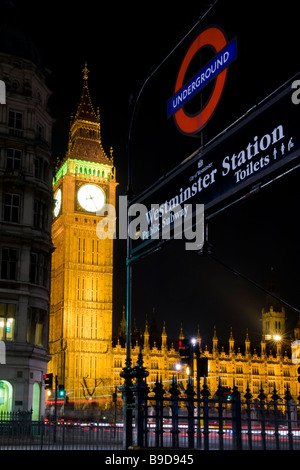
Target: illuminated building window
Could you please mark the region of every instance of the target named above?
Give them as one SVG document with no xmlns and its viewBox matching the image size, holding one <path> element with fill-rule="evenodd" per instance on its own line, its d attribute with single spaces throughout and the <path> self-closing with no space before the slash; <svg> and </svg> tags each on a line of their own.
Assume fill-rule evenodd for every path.
<svg viewBox="0 0 300 470">
<path fill-rule="evenodd" d="M 97 316 L 95 315 L 91 315 L 91 337 L 92 339 L 96 339 L 97 337 Z"/>
<path fill-rule="evenodd" d="M 91 301 L 94 301 L 98 300 L 96 298 L 96 292 L 95 285 L 96 287 L 96 282 L 92 276 L 91 283 Z"/>
<path fill-rule="evenodd" d="M 77 300 L 80 300 L 80 279 L 78 276 L 77 281 Z"/>
<path fill-rule="evenodd" d="M 80 371 L 80 357 L 78 356 L 76 356 L 75 363 L 75 373 L 77 378 L 81 376 Z"/>
<path fill-rule="evenodd" d="M 273 381 L 268 381 L 268 385 L 269 393 L 270 395 L 274 390 L 275 382 Z"/>
<path fill-rule="evenodd" d="M 78 263 L 85 263 L 85 257 L 86 245 L 86 241 L 84 238 L 82 239 L 79 238 L 78 241 L 78 255 L 77 260 L 78 258 Z"/>
<path fill-rule="evenodd" d="M 77 338 L 84 338 L 84 324 L 83 315 L 77 315 L 76 320 L 76 334 Z"/>
<path fill-rule="evenodd" d="M 81 298 L 83 300 L 85 300 L 85 280 L 83 277 L 82 282 L 82 286 L 81 293 L 82 291 Z"/>
<path fill-rule="evenodd" d="M 99 300 L 98 293 L 98 279 L 96 279 L 95 282 L 95 299 L 93 299 L 97 302 Z"/>
<path fill-rule="evenodd" d="M 97 240 L 96 245 L 97 243 L 96 251 L 97 249 L 96 254 L 97 254 L 96 261 L 97 266 L 99 263 L 99 255 L 100 257 L 99 246 L 100 248 L 99 240 Z"/>
<path fill-rule="evenodd" d="M 82 241 L 82 263 L 85 263 L 85 254 L 86 242 L 84 238 Z"/>
<path fill-rule="evenodd" d="M 243 380 L 239 379 L 236 380 L 236 385 L 238 389 L 239 390 L 243 390 L 244 385 Z"/>
<path fill-rule="evenodd" d="M 84 277 L 80 278 L 79 276 L 77 279 L 77 300 L 93 300 L 93 296 L 95 294 L 91 294 L 89 299 L 87 299 L 87 295 L 86 290 L 87 286 L 86 285 L 86 281 Z M 95 297 L 97 294 L 97 280 L 96 283 L 96 292 Z M 95 298 L 94 298 L 95 301 L 97 299 Z"/>
<path fill-rule="evenodd" d="M 252 393 L 254 394 L 258 394 L 259 392 L 260 386 L 260 382 L 258 381 L 253 381 L 252 384 Z"/>
<path fill-rule="evenodd" d="M 91 246 L 92 264 L 94 265 L 98 265 L 99 263 L 99 255 L 100 257 L 99 248 L 99 240 L 96 240 L 92 239 L 92 248 Z M 98 221 L 94 221 L 95 224 Z"/>
<path fill-rule="evenodd" d="M 122 359 L 116 358 L 114 361 L 114 367 L 119 368 L 123 367 L 122 366 Z"/>
<path fill-rule="evenodd" d="M 78 339 L 79 335 L 79 317 L 77 314 L 76 319 L 76 336 Z"/>
<path fill-rule="evenodd" d="M 27 341 L 32 344 L 39 346 L 44 346 L 46 342 L 46 323 L 47 313 L 45 310 L 37 308 L 31 308 L 31 310 L 28 318 Z"/>
<path fill-rule="evenodd" d="M 12 304 L 0 303 L 0 340 L 10 341 L 14 339 L 15 321 L 15 311 L 16 307 L 15 304 Z"/>
</svg>

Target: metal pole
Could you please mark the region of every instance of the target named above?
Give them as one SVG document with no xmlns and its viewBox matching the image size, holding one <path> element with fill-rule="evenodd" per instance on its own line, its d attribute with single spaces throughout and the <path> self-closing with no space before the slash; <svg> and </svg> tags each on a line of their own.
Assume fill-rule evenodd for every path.
<svg viewBox="0 0 300 470">
<path fill-rule="evenodd" d="M 54 432 L 53 441 L 55 444 L 56 440 L 56 434 L 57 416 L 57 396 L 58 382 L 58 378 L 56 374 L 55 379 L 55 394 L 54 411 Z"/>
<path fill-rule="evenodd" d="M 132 432 L 133 428 L 132 424 L 133 408 L 132 376 L 133 370 L 131 366 L 131 311 L 132 289 L 132 267 L 127 257 L 127 302 L 126 315 L 127 319 L 126 342 L 126 361 L 125 366 L 120 375 L 124 378 L 124 384 L 121 388 L 123 399 L 123 409 L 124 439 L 123 444 L 126 451 L 132 445 L 132 439 L 133 437 Z M 127 234 L 127 248 L 129 251 L 129 238 Z"/>
<path fill-rule="evenodd" d="M 196 357 L 197 361 L 196 365 L 197 369 L 196 376 L 196 383 L 197 391 L 196 389 L 197 397 L 197 448 L 199 449 L 201 446 L 201 438 L 200 417 L 200 355 L 199 344 L 197 344 L 196 349 Z"/>
<path fill-rule="evenodd" d="M 201 21 L 209 12 L 217 2 L 217 0 L 212 3 L 205 13 L 193 26 L 164 59 L 153 71 L 144 82 L 135 101 L 132 114 L 129 125 L 127 156 L 128 173 L 127 178 L 127 194 L 128 198 L 127 215 L 127 257 L 126 261 L 127 267 L 127 303 L 126 314 L 127 320 L 126 343 L 126 365 L 121 375 L 125 380 L 124 386 L 120 388 L 123 392 L 124 406 L 124 423 L 125 445 L 126 449 L 130 445 L 132 445 L 132 406 L 133 402 L 131 388 L 132 384 L 131 377 L 132 372 L 131 363 L 131 329 L 132 307 L 132 261 L 130 257 L 130 239 L 128 231 L 130 219 L 128 213 L 129 204 L 133 196 L 132 177 L 132 146 L 133 128 L 134 120 L 142 93 L 145 87 L 150 80 L 190 34 L 192 33 Z"/>
</svg>

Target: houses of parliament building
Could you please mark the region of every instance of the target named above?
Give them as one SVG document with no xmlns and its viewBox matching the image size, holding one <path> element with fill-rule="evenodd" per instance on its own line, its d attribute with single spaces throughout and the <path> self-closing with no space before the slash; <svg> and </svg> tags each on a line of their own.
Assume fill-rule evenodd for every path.
<svg viewBox="0 0 300 470">
<path fill-rule="evenodd" d="M 118 182 L 112 148 L 107 154 L 102 143 L 99 111 L 94 109 L 89 90 L 87 65 L 83 70 L 83 83 L 79 105 L 71 120 L 67 153 L 58 167 L 54 168 L 51 152 L 51 135 L 53 122 L 47 105 L 50 95 L 36 49 L 14 29 L 1 29 L 1 45 L 0 79 L 6 84 L 6 103 L 0 105 L 0 387 L 0 412 L 32 410 L 33 419 L 39 419 L 45 413 L 45 401 L 54 398 L 45 394 L 44 374 L 51 373 L 64 388 L 70 406 L 80 409 L 93 405 L 105 406 L 112 401 L 112 394 L 123 381 L 119 375 L 125 365 L 126 350 L 124 340 L 126 325 L 124 312 L 117 338 L 113 338 L 113 238 L 98 238 L 97 227 L 104 219 L 105 203 L 115 206 Z M 254 349 L 246 331 L 244 343 L 238 347 L 234 340 L 234 331 L 229 331 L 228 344 L 223 346 L 218 343 L 218 327 L 212 333 L 212 347 L 202 344 L 200 334 L 196 338 L 202 353 L 208 358 L 208 386 L 213 396 L 221 379 L 222 385 L 232 387 L 233 383 L 242 391 L 249 387 L 254 397 L 262 386 L 271 395 L 275 384 L 278 393 L 281 397 L 288 386 L 294 400 L 298 399 L 297 365 L 292 362 L 290 348 L 292 339 L 300 339 L 300 324 L 294 329 L 294 337 L 286 343 L 278 341 L 274 350 L 272 341 L 276 335 L 285 335 L 285 311 L 271 304 L 262 313 L 262 338 L 258 350 Z M 157 337 L 152 336 L 151 325 L 146 322 L 142 334 L 133 339 L 132 360 L 134 366 L 141 346 L 145 366 L 149 372 L 148 385 L 152 388 L 157 377 L 162 378 L 165 390 L 174 376 L 184 383 L 187 379 L 186 371 L 177 369 L 180 358 L 176 341 L 170 343 L 165 324 Z M 178 339 L 184 339 L 184 325 L 178 333 Z M 15 44 L 21 44 L 23 48 L 15 49 Z"/>
</svg>

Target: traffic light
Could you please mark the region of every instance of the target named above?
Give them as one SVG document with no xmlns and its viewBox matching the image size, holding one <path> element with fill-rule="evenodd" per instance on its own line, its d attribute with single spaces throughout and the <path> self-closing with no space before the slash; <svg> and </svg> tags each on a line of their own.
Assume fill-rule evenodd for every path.
<svg viewBox="0 0 300 470">
<path fill-rule="evenodd" d="M 231 400 L 232 398 L 232 394 L 231 387 L 225 386 L 223 388 L 224 395 L 227 400 Z"/>
<path fill-rule="evenodd" d="M 300 382 L 300 367 L 297 368 L 298 378 L 298 382 Z"/>
<path fill-rule="evenodd" d="M 189 340 L 183 339 L 184 340 L 179 340 L 179 344 L 178 342 L 179 348 L 179 352 L 180 358 L 182 363 L 186 363 L 186 364 L 190 363 L 192 356 L 192 350 L 191 345 Z"/>
<path fill-rule="evenodd" d="M 59 398 L 64 398 L 65 396 L 65 392 L 64 385 L 60 384 L 59 386 L 58 384 L 58 394 Z"/>
<path fill-rule="evenodd" d="M 199 360 L 199 377 L 207 377 L 208 375 L 208 358 L 206 357 L 200 357 Z"/>
<path fill-rule="evenodd" d="M 52 390 L 53 386 L 53 374 L 51 373 L 47 374 L 45 374 L 44 377 L 45 385 L 45 389 Z"/>
</svg>

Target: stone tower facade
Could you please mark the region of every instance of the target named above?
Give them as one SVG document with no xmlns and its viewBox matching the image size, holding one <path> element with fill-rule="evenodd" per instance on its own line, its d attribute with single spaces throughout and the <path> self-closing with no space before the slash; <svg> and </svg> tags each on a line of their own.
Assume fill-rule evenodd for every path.
<svg viewBox="0 0 300 470">
<path fill-rule="evenodd" d="M 52 274 L 50 324 L 50 349 L 51 361 L 48 369 L 57 379 L 58 384 L 62 384 L 68 392 L 68 398 L 80 407 L 87 400 L 97 398 L 99 386 L 103 387 L 110 382 L 111 370 L 112 323 L 113 301 L 113 239 L 100 239 L 97 235 L 97 225 L 105 217 L 97 215 L 105 203 L 115 206 L 117 182 L 111 149 L 109 158 L 103 149 L 101 140 L 99 112 L 95 112 L 90 97 L 88 85 L 88 70 L 86 65 L 83 71 L 83 89 L 77 111 L 71 121 L 68 151 L 55 176 L 53 186 L 55 202 L 52 230 L 52 238 L 55 250 L 52 259 Z"/>
</svg>

